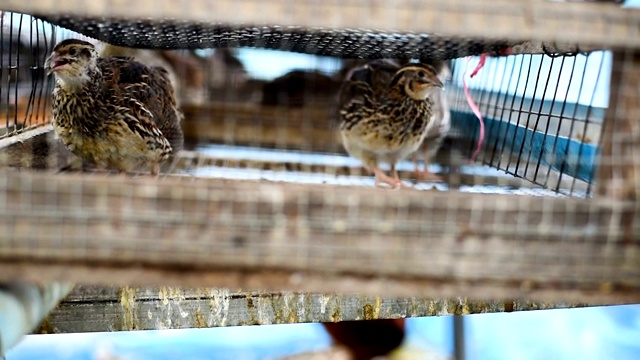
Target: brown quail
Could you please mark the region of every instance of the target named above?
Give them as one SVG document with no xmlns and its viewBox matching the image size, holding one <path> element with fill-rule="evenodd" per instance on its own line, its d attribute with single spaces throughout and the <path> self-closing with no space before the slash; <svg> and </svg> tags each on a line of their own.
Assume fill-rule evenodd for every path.
<svg viewBox="0 0 640 360">
<path fill-rule="evenodd" d="M 397 163 L 417 150 L 427 134 L 427 129 L 433 118 L 434 96 L 443 86 L 434 69 L 428 65 L 410 63 L 403 66 L 392 60 L 375 60 L 361 67 L 353 69 L 348 75 L 341 89 L 339 98 L 340 114 L 340 130 L 344 146 L 348 153 L 363 162 L 366 168 L 375 175 L 376 185 L 387 184 L 394 188 L 402 186 L 395 167 Z M 387 175 L 379 168 L 382 161 L 390 164 L 392 176 Z"/>
<path fill-rule="evenodd" d="M 44 65 L 55 75 L 56 84 L 53 93 L 53 123 L 55 131 L 70 151 L 87 163 L 102 169 L 113 169 L 122 172 L 134 171 L 143 166 L 150 166 L 152 174 L 157 175 L 161 165 L 171 154 L 182 147 L 183 135 L 180 127 L 181 113 L 177 110 L 173 89 L 164 69 L 145 65 L 130 58 L 114 57 L 100 58 L 93 44 L 80 40 L 70 39 L 58 43 Z"/>
</svg>

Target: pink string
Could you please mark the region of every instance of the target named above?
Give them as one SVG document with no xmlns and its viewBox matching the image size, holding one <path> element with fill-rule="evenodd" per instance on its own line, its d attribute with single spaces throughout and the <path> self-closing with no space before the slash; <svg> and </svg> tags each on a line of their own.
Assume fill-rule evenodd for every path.
<svg viewBox="0 0 640 360">
<path fill-rule="evenodd" d="M 473 154 L 468 163 L 471 164 L 474 162 L 476 157 L 480 151 L 484 140 L 485 132 L 485 128 L 483 118 L 481 112 L 479 108 L 474 101 L 471 95 L 468 87 L 466 81 L 466 66 L 465 71 L 462 77 L 464 91 L 465 93 L 466 99 L 471 109 L 478 119 L 480 124 L 480 131 L 476 149 Z M 473 78 L 484 65 L 486 61 L 486 54 L 482 54 L 478 63 L 476 67 L 469 77 Z M 467 57 L 467 65 L 469 61 L 470 61 L 471 57 Z"/>
</svg>

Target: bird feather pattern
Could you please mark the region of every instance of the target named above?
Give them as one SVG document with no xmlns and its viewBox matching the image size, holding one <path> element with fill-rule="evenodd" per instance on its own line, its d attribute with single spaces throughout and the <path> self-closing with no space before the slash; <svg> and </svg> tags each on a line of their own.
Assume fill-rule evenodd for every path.
<svg viewBox="0 0 640 360">
<path fill-rule="evenodd" d="M 180 128 L 181 115 L 177 109 L 172 87 L 165 72 L 130 59 L 117 57 L 99 58 L 92 44 L 78 40 L 65 40 L 56 46 L 46 65 L 56 76 L 56 84 L 53 94 L 54 129 L 67 147 L 84 161 L 100 168 L 115 169 L 121 171 L 130 171 L 144 165 L 150 165 L 153 173 L 158 174 L 160 164 L 170 156 L 174 144 L 182 146 L 182 132 Z"/>
</svg>

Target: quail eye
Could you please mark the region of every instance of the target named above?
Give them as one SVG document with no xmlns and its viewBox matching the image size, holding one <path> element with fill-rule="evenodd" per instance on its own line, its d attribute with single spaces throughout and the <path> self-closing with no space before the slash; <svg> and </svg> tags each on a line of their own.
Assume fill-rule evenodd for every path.
<svg viewBox="0 0 640 360">
<path fill-rule="evenodd" d="M 77 54 L 77 49 L 75 48 L 71 48 L 69 51 L 69 55 L 74 56 L 78 55 Z"/>
<path fill-rule="evenodd" d="M 419 70 L 418 75 L 420 78 L 424 78 L 426 75 L 424 71 L 420 71 Z"/>
</svg>

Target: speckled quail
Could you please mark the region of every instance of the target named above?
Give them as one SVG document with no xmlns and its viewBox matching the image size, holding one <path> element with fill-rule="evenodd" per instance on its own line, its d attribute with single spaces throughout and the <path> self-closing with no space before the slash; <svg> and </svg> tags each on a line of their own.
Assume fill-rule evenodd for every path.
<svg viewBox="0 0 640 360">
<path fill-rule="evenodd" d="M 396 170 L 396 164 L 419 148 L 427 133 L 427 129 L 433 118 L 434 94 L 440 91 L 443 86 L 434 69 L 428 65 L 410 63 L 403 66 L 392 60 L 375 60 L 361 67 L 353 69 L 347 76 L 339 94 L 340 118 L 340 130 L 344 146 L 348 153 L 363 162 L 366 168 L 376 175 L 376 185 L 387 184 L 394 188 L 402 186 Z M 390 164 L 392 176 L 387 175 L 379 168 L 382 161 Z"/>
<path fill-rule="evenodd" d="M 150 166 L 152 174 L 158 175 L 161 163 L 182 147 L 183 135 L 180 126 L 182 115 L 177 108 L 173 89 L 164 69 L 145 65 L 130 58 L 120 57 L 100 58 L 93 44 L 80 40 L 70 39 L 58 43 L 44 65 L 55 75 L 56 83 L 53 93 L 53 123 L 55 131 L 70 151 L 88 163 L 102 169 L 113 169 L 123 172 L 133 171 L 144 166 Z"/>
</svg>

